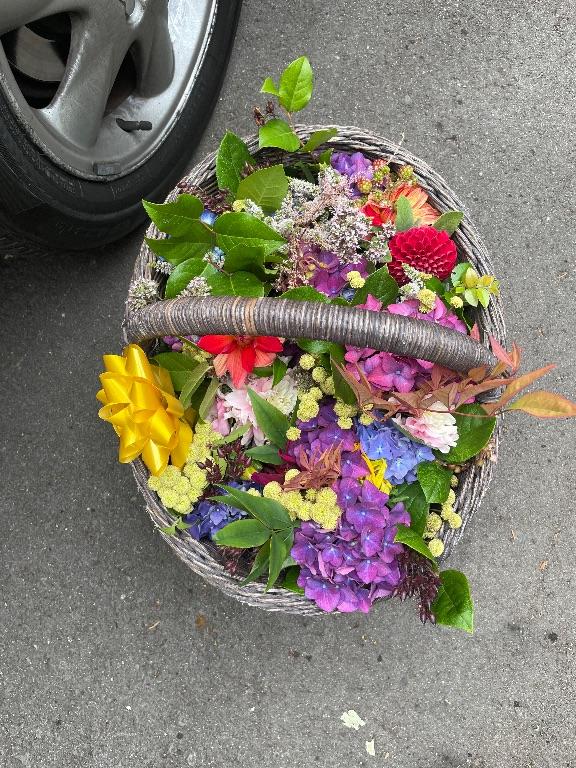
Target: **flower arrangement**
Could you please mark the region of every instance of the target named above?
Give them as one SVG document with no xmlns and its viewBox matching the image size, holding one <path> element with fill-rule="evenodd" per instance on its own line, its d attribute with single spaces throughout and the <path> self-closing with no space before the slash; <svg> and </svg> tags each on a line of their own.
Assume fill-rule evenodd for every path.
<svg viewBox="0 0 576 768">
<path fill-rule="evenodd" d="M 163 534 L 210 542 L 221 548 L 223 565 L 244 584 L 258 580 L 303 594 L 325 612 L 368 612 L 377 599 L 417 597 L 420 619 L 472 631 L 473 606 L 466 576 L 454 570 L 439 570 L 445 532 L 463 525 L 456 507 L 460 472 L 468 463 L 489 460 L 496 418 L 505 411 L 523 411 L 539 418 L 576 416 L 576 405 L 557 394 L 541 391 L 519 394 L 554 366 L 519 374 L 520 350 L 514 343 L 509 353 L 492 337 L 495 364 L 459 373 L 429 361 L 312 339 L 194 334 L 164 337 L 147 351 L 132 343 L 121 356 L 105 355 L 100 416 L 111 423 L 120 437 L 120 462 L 141 457 L 150 472 L 148 484 L 173 518 Z M 461 260 L 452 236 L 462 221 L 462 212 L 436 210 L 412 168 L 389 157 L 372 159 L 359 152 L 345 153 L 326 146 L 337 129 L 316 131 L 303 143 L 293 128 L 293 115 L 305 107 L 312 94 L 313 76 L 309 61 L 303 56 L 286 67 L 277 84 L 267 77 L 261 90 L 275 99 L 255 111 L 260 147 L 285 151 L 284 163 L 257 162 L 239 136 L 226 132 L 217 155 L 218 192 L 182 187 L 175 202 L 143 204 L 164 238 L 149 239 L 151 277 L 131 284 L 128 301 L 132 311 L 163 298 L 220 296 L 279 297 L 300 301 L 328 303 L 407 316 L 480 339 L 474 317 L 477 306 L 487 307 L 499 291 L 499 281 Z"/>
</svg>

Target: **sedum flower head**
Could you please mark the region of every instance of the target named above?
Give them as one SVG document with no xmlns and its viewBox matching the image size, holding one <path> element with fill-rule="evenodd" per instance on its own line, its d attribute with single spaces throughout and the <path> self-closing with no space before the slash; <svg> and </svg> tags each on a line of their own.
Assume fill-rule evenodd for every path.
<svg viewBox="0 0 576 768">
<path fill-rule="evenodd" d="M 158 298 L 158 285 L 154 280 L 146 278 L 140 278 L 130 284 L 128 295 L 127 303 L 130 309 L 134 310 L 141 309 L 150 304 L 155 302 Z"/>
<path fill-rule="evenodd" d="M 305 352 L 300 358 L 299 363 L 300 367 L 306 370 L 310 370 L 314 368 L 316 363 L 315 358 L 311 355 Z"/>
<path fill-rule="evenodd" d="M 441 556 L 444 551 L 444 544 L 442 540 L 438 538 L 433 538 L 428 542 L 428 546 L 432 555 L 435 557 Z"/>
</svg>

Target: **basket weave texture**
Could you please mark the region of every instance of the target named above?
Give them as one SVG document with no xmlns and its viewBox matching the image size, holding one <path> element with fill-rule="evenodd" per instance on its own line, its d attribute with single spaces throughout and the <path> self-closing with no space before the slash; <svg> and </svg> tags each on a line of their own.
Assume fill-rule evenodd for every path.
<svg viewBox="0 0 576 768">
<path fill-rule="evenodd" d="M 176 334 L 239 333 L 330 339 L 360 347 L 368 346 L 404 355 L 434 360 L 455 370 L 467 370 L 475 365 L 494 362 L 487 348 L 488 335 L 492 335 L 505 345 L 505 328 L 500 297 L 491 298 L 488 308 L 479 308 L 476 318 L 484 344 L 476 344 L 468 337 L 433 324 L 385 313 L 365 312 L 327 305 L 271 299 L 242 299 L 225 297 L 160 301 L 142 310 L 125 312 L 124 341 L 140 343 L 150 351 L 155 337 Z M 233 577 L 224 568 L 218 547 L 210 541 L 198 542 L 184 531 L 177 536 L 160 534 L 186 565 L 222 591 L 244 603 L 267 610 L 306 615 L 323 615 L 322 611 L 305 597 L 281 588 L 265 591 L 264 584 L 256 583 L 240 586 L 240 578 Z M 465 209 L 443 179 L 423 161 L 386 139 L 353 127 L 338 127 L 338 135 L 328 143 L 338 150 L 363 153 L 370 158 L 393 158 L 392 163 L 413 165 L 419 183 L 427 191 L 431 204 L 441 212 Z M 455 508 L 462 518 L 462 528 L 444 533 L 444 561 L 463 534 L 466 525 L 478 507 L 488 487 L 497 457 L 501 426 L 498 420 L 493 439 L 491 460 L 468 466 L 460 473 Z M 487 250 L 466 214 L 454 237 L 460 261 L 468 260 L 480 274 L 494 274 Z M 174 201 L 180 192 L 200 188 L 209 192 L 217 191 L 215 171 L 216 153 L 211 153 L 200 162 L 167 198 Z M 173 520 L 155 493 L 147 487 L 149 473 L 141 459 L 132 463 L 135 479 L 145 499 L 148 512 L 155 526 L 169 526 Z M 134 266 L 133 279 L 159 279 L 148 265 L 154 256 L 144 242 Z M 290 155 L 272 150 L 260 150 L 256 136 L 245 141 L 256 158 L 288 163 Z M 297 132 L 305 141 L 310 133 L 327 126 L 297 126 Z M 147 232 L 149 238 L 165 237 L 152 223 Z"/>
</svg>

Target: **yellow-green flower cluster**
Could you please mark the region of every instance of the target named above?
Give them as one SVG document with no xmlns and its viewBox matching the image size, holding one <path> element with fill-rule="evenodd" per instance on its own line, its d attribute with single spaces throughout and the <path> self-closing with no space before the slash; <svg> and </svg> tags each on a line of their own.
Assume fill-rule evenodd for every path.
<svg viewBox="0 0 576 768">
<path fill-rule="evenodd" d="M 285 491 L 278 482 L 273 481 L 264 485 L 263 496 L 279 502 L 285 507 L 293 519 L 298 518 L 302 520 L 312 520 L 318 524 L 325 530 L 333 530 L 336 526 L 341 514 L 341 510 L 337 503 L 337 495 L 331 488 L 311 489 L 304 491 L 295 490 Z M 289 481 L 300 473 L 297 469 L 287 471 L 285 478 Z"/>
<path fill-rule="evenodd" d="M 318 366 L 312 369 L 312 377 L 313 381 L 321 385 L 328 377 L 327 371 L 321 366 Z"/>
<path fill-rule="evenodd" d="M 462 525 L 462 519 L 460 515 L 455 512 L 453 506 L 456 500 L 455 492 L 451 489 L 446 501 L 441 505 L 441 518 L 453 529 L 459 529 Z"/>
<path fill-rule="evenodd" d="M 442 540 L 438 538 L 434 538 L 428 542 L 428 546 L 431 553 L 434 557 L 439 557 L 444 551 L 444 544 Z"/>
<path fill-rule="evenodd" d="M 313 355 L 306 353 L 300 357 L 299 363 L 300 367 L 305 370 L 309 370 L 313 369 L 316 364 L 316 361 Z"/>
<path fill-rule="evenodd" d="M 297 413 L 297 418 L 302 421 L 305 422 L 309 421 L 317 416 L 320 409 L 319 402 L 323 396 L 323 391 L 318 387 L 313 387 L 308 390 L 303 390 L 299 391 L 299 401 Z"/>
<path fill-rule="evenodd" d="M 346 278 L 350 285 L 354 289 L 359 289 L 363 287 L 366 281 L 361 275 L 359 271 L 353 270 L 346 274 Z"/>
<path fill-rule="evenodd" d="M 432 311 L 434 308 L 437 296 L 435 292 L 427 288 L 423 288 L 417 292 L 417 298 L 419 302 L 419 312 L 426 314 Z"/>
<path fill-rule="evenodd" d="M 202 423 L 196 426 L 193 439 L 182 471 L 170 464 L 159 477 L 151 476 L 148 481 L 148 487 L 157 493 L 164 506 L 171 509 L 180 514 L 186 514 L 200 497 L 207 485 L 206 472 L 198 466 L 198 461 L 204 461 L 210 454 L 212 445 L 222 437 L 212 429 L 210 425 Z"/>
<path fill-rule="evenodd" d="M 338 418 L 337 421 L 338 426 L 342 429 L 351 429 L 353 425 L 352 417 L 358 414 L 358 409 L 356 405 L 347 405 L 344 401 L 337 399 L 333 409 Z"/>
<path fill-rule="evenodd" d="M 286 432 L 286 438 L 290 441 L 294 441 L 298 440 L 301 435 L 301 430 L 294 426 L 290 426 Z"/>
</svg>

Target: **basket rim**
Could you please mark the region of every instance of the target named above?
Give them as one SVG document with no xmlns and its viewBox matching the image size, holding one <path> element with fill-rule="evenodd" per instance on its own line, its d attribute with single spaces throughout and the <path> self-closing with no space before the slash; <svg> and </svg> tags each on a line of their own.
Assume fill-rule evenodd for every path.
<svg viewBox="0 0 576 768">
<path fill-rule="evenodd" d="M 462 203 L 440 175 L 423 160 L 398 146 L 395 142 L 353 126 L 338 126 L 332 125 L 296 125 L 296 132 L 305 139 L 311 132 L 329 127 L 337 127 L 340 133 L 328 142 L 328 146 L 349 151 L 360 151 L 371 157 L 388 156 L 393 151 L 395 163 L 413 165 L 419 182 L 427 192 L 432 203 L 441 213 L 447 210 L 462 210 L 465 216 L 454 236 L 460 255 L 464 255 L 481 274 L 491 274 L 493 270 L 488 252 Z M 264 585 L 257 582 L 241 587 L 238 579 L 226 572 L 217 556 L 215 545 L 197 541 L 185 532 L 175 537 L 167 536 L 159 530 L 162 537 L 186 565 L 222 591 L 244 603 L 269 610 L 317 616 L 326 614 L 304 596 L 281 588 L 264 591 Z M 493 434 L 492 459 L 480 465 L 472 464 L 461 471 L 455 508 L 462 517 L 462 527 L 457 530 L 451 529 L 442 536 L 446 547 L 441 561 L 445 560 L 463 535 L 466 525 L 477 509 L 489 485 L 497 458 L 502 425 L 499 419 Z M 486 309 L 480 308 L 477 315 L 482 341 L 486 346 L 489 335 L 494 335 L 502 345 L 507 341 L 501 298 L 495 296 Z M 174 200 L 182 189 L 207 188 L 214 184 L 216 150 L 205 156 L 167 197 L 167 201 Z M 131 464 L 137 484 L 145 499 L 148 512 L 156 528 L 168 525 L 171 519 L 154 492 L 147 488 L 148 471 L 139 459 Z M 144 240 L 134 266 L 133 279 L 144 277 L 160 282 L 149 266 L 152 254 Z M 252 154 L 274 156 L 274 151 L 258 149 L 256 136 L 245 139 Z M 125 343 L 129 340 L 128 333 L 131 314 L 127 308 L 123 327 Z M 147 237 L 163 237 L 152 223 L 146 233 Z"/>
</svg>

